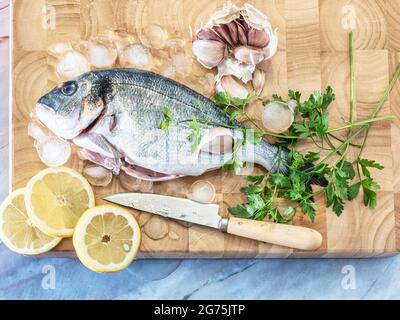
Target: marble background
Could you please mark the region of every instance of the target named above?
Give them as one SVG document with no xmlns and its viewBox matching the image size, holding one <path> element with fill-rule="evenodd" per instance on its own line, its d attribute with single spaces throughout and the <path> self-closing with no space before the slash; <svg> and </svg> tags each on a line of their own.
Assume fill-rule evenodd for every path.
<svg viewBox="0 0 400 320">
<path fill-rule="evenodd" d="M 329 260 L 162 260 L 135 261 L 128 269 L 118 274 L 110 275 L 99 275 L 88 270 L 76 260 L 68 259 L 49 259 L 25 257 L 13 253 L 0 243 L 0 299 L 396 299 L 400 298 L 400 257 L 370 260 L 351 259 Z M 4 36 L 8 34 L 8 10 L 0 10 L 0 183 L 0 201 L 8 194 L 8 74 L 9 70 L 8 39 Z"/>
</svg>

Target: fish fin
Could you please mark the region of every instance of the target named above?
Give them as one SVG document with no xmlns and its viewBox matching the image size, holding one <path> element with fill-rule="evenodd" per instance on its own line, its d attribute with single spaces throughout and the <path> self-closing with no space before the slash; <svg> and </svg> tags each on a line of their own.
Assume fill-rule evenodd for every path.
<svg viewBox="0 0 400 320">
<path fill-rule="evenodd" d="M 73 141 L 78 146 L 82 147 L 81 154 L 89 160 L 95 163 L 103 166 L 111 170 L 118 175 L 121 167 L 121 156 L 119 152 L 102 136 L 98 134 L 94 133 L 90 133 L 82 137 L 75 138 Z M 111 164 L 114 167 L 110 168 Z M 105 165 L 101 164 L 104 163 Z"/>
<path fill-rule="evenodd" d="M 155 171 L 145 168 L 133 164 L 127 163 L 125 160 L 121 168 L 126 174 L 132 177 L 142 180 L 154 182 L 159 182 L 173 180 L 179 178 L 184 176 L 173 175 L 170 175 L 159 173 Z"/>
</svg>

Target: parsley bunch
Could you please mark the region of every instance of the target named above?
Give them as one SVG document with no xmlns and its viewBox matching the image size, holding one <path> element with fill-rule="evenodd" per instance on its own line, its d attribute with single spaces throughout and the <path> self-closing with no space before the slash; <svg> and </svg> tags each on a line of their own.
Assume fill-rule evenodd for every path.
<svg viewBox="0 0 400 320">
<path fill-rule="evenodd" d="M 272 221 L 280 223 L 286 223 L 293 219 L 298 208 L 313 221 L 318 208 L 314 201 L 315 196 L 325 195 L 326 206 L 331 208 L 336 215 L 340 216 L 344 209 L 345 203 L 354 199 L 362 192 L 364 205 L 372 209 L 377 208 L 377 191 L 381 188 L 372 176 L 371 169 L 382 170 L 383 166 L 373 160 L 363 158 L 362 156 L 368 137 L 370 127 L 373 122 L 392 119 L 392 115 L 384 116 L 377 116 L 393 87 L 400 75 L 400 64 L 384 94 L 375 109 L 367 120 L 355 121 L 356 108 L 355 91 L 355 62 L 353 40 L 353 34 L 350 32 L 349 41 L 350 69 L 351 78 L 350 93 L 351 100 L 349 121 L 343 126 L 336 128 L 329 128 L 329 107 L 335 98 L 332 88 L 328 86 L 324 93 L 316 90 L 306 101 L 301 101 L 301 93 L 289 89 L 288 99 L 296 101 L 297 105 L 295 110 L 296 120 L 287 133 L 278 135 L 269 133 L 257 127 L 261 136 L 268 135 L 280 138 L 280 145 L 290 149 L 286 159 L 288 164 L 289 173 L 287 176 L 281 173 L 269 173 L 263 176 L 249 177 L 245 178 L 251 185 L 242 189 L 248 200 L 246 204 L 229 209 L 230 213 L 238 217 L 260 220 L 267 218 Z M 312 140 L 317 148 L 317 152 L 300 153 L 297 149 L 298 142 L 304 140 Z M 281 215 L 278 207 L 281 200 L 287 200 L 296 204 L 288 207 Z M 323 180 L 327 181 L 326 185 L 319 188 L 314 192 L 310 185 Z M 359 151 L 354 159 L 350 159 L 350 147 Z M 347 131 L 346 135 L 343 139 L 335 134 L 340 131 Z M 287 104 L 280 96 L 273 95 L 272 100 L 280 101 Z M 363 135 L 362 144 L 354 143 L 355 138 Z M 244 110 L 232 115 L 236 117 L 239 114 L 249 117 Z M 277 159 L 278 165 L 281 160 L 281 151 Z M 224 107 L 228 106 L 227 101 L 222 99 Z M 217 103 L 222 101 L 220 93 Z M 227 107 L 222 110 L 227 113 Z"/>
</svg>

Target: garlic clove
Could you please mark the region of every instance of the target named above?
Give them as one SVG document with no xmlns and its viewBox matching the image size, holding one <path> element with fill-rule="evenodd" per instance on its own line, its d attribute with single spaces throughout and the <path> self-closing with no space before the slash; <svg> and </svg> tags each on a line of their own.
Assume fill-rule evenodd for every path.
<svg viewBox="0 0 400 320">
<path fill-rule="evenodd" d="M 212 40 L 197 40 L 193 42 L 192 47 L 193 51 L 197 58 L 200 63 L 205 67 L 209 69 L 216 67 L 224 58 L 226 50 L 226 45 L 220 42 Z"/>
<path fill-rule="evenodd" d="M 239 41 L 238 36 L 238 27 L 236 22 L 235 21 L 231 21 L 227 26 L 229 30 L 230 35 L 233 45 L 237 45 Z"/>
<path fill-rule="evenodd" d="M 153 60 L 152 56 L 149 50 L 145 46 L 138 44 L 134 44 L 124 49 L 119 58 L 121 66 L 124 67 L 133 67 L 148 70 L 151 68 Z"/>
<path fill-rule="evenodd" d="M 145 28 L 142 32 L 139 37 L 141 42 L 144 46 L 158 50 L 164 48 L 166 45 L 168 41 L 169 35 L 167 31 L 160 26 L 158 25 L 152 25 L 150 26 Z"/>
<path fill-rule="evenodd" d="M 248 42 L 246 31 L 242 24 L 238 23 L 238 40 L 241 45 L 247 46 Z"/>
<path fill-rule="evenodd" d="M 248 45 L 251 46 L 259 48 L 263 48 L 267 47 L 270 41 L 270 39 L 266 31 L 262 30 L 258 30 L 254 28 L 250 28 L 248 32 Z"/>
<path fill-rule="evenodd" d="M 207 29 L 200 30 L 196 35 L 198 40 L 211 40 L 218 41 L 224 43 L 224 41 L 217 33 L 212 30 L 207 28 Z"/>
<path fill-rule="evenodd" d="M 253 78 L 253 73 L 255 69 L 255 65 L 247 64 L 242 63 L 234 58 L 228 57 L 218 65 L 218 73 L 216 79 L 218 82 L 221 78 L 226 75 L 232 75 L 241 80 L 242 82 L 247 83 Z"/>
<path fill-rule="evenodd" d="M 226 26 L 228 25 L 217 25 L 212 28 L 228 45 L 233 46 L 233 42 L 231 38 L 229 28 Z"/>
<path fill-rule="evenodd" d="M 284 132 L 290 128 L 293 123 L 294 119 L 294 114 L 290 108 L 286 104 L 279 101 L 273 101 L 266 104 L 262 112 L 262 121 L 265 128 L 270 131 L 276 133 L 280 133 Z"/>
<path fill-rule="evenodd" d="M 265 71 L 258 69 L 256 69 L 253 75 L 252 85 L 253 85 L 254 90 L 258 96 L 261 94 L 264 88 L 265 83 L 265 79 L 266 75 Z"/>
<path fill-rule="evenodd" d="M 270 40 L 270 41 L 266 49 L 265 50 L 265 59 L 269 59 L 273 56 L 274 56 L 278 49 L 278 40 L 277 29 L 274 30 L 270 29 L 266 29 L 266 30 L 268 33 Z"/>
<path fill-rule="evenodd" d="M 101 166 L 95 165 L 90 165 L 83 169 L 83 175 L 88 181 L 91 185 L 95 186 L 99 186 L 103 187 L 107 186 L 111 183 L 112 179 L 112 172 L 109 170 Z"/>
<path fill-rule="evenodd" d="M 71 50 L 65 53 L 60 59 L 56 67 L 57 73 L 63 80 L 70 80 L 75 78 L 91 70 L 90 64 L 85 56 L 79 52 Z"/>
<path fill-rule="evenodd" d="M 256 65 L 264 60 L 265 56 L 263 50 L 258 48 L 252 48 L 244 46 L 239 46 L 241 47 L 237 47 L 233 50 L 233 54 L 236 59 L 246 64 Z"/>
<path fill-rule="evenodd" d="M 228 92 L 232 97 L 236 97 L 241 99 L 245 99 L 248 95 L 249 93 L 245 86 L 241 83 L 235 77 L 231 76 L 224 76 L 217 82 L 216 87 L 217 92 Z"/>
</svg>

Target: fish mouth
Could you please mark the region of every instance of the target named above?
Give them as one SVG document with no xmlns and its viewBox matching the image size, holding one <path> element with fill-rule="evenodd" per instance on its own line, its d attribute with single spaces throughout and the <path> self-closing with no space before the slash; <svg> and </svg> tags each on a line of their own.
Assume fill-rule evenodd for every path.
<svg viewBox="0 0 400 320">
<path fill-rule="evenodd" d="M 81 112 L 77 109 L 73 113 L 67 121 L 62 121 L 62 123 L 58 120 L 61 120 L 57 115 L 54 109 L 50 107 L 45 104 L 38 102 L 35 109 L 38 119 L 56 135 L 65 139 L 70 140 L 80 136 L 88 134 L 102 119 L 106 113 L 106 107 L 86 126 L 82 126 L 81 116 Z"/>
</svg>

